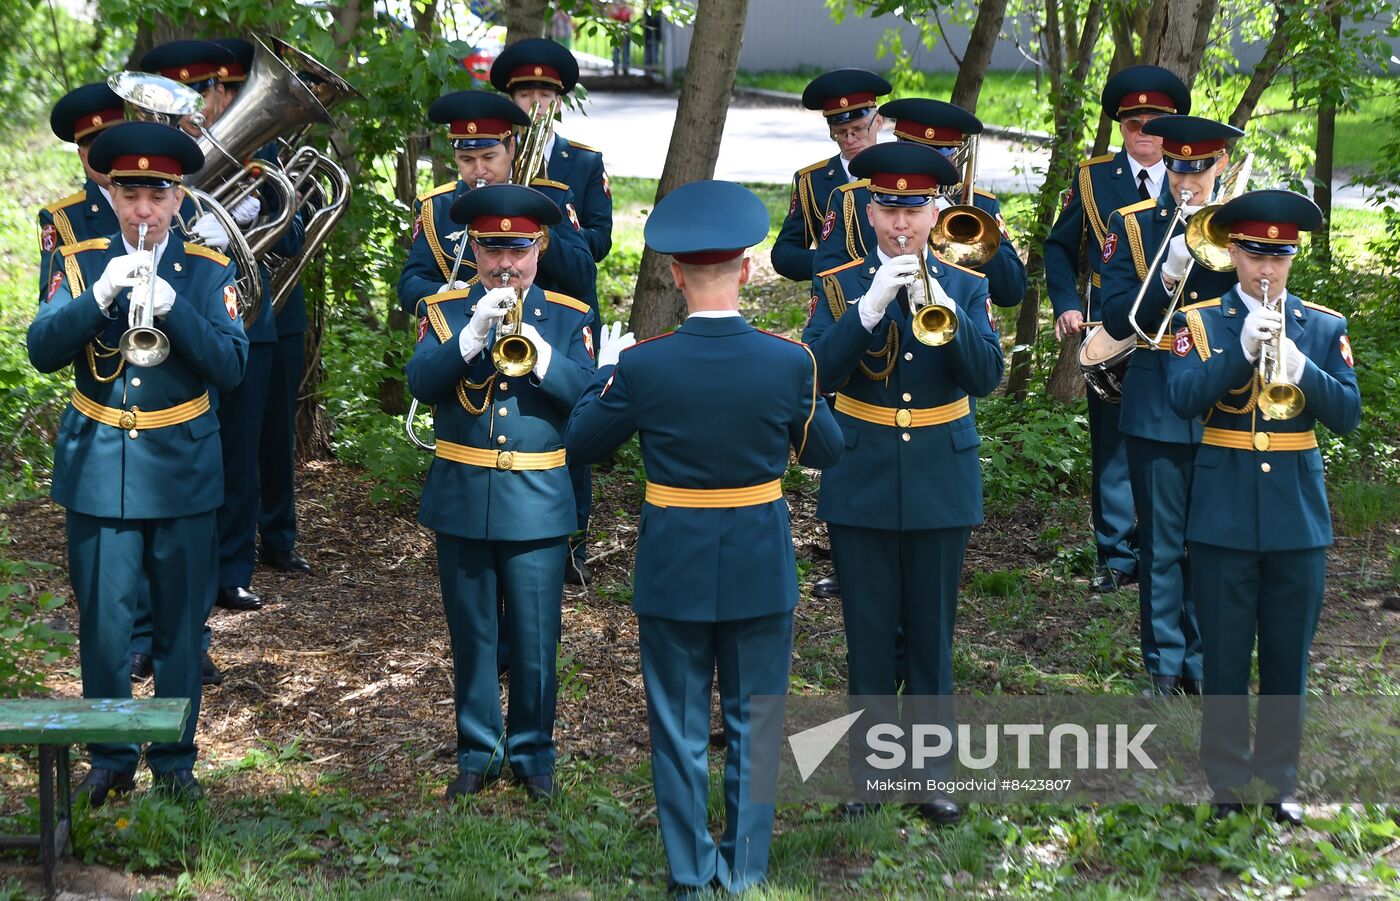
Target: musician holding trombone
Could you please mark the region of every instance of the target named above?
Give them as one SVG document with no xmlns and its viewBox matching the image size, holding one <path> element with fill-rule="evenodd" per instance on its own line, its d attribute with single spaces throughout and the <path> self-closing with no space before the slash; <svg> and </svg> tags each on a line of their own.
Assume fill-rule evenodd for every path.
<svg viewBox="0 0 1400 901">
<path fill-rule="evenodd" d="M 519 185 L 491 185 L 464 193 L 450 208 L 452 222 L 463 224 L 480 277 L 470 288 L 431 294 L 420 305 L 417 347 L 406 369 L 409 389 L 417 400 L 434 406 L 435 456 L 423 489 L 419 521 L 436 533 L 439 575 L 453 650 L 458 774 L 447 790 L 447 800 L 477 793 L 501 775 L 504 761 L 533 798 L 554 797 L 555 653 L 560 638 L 563 579 L 568 537 L 575 527 L 574 502 L 562 439 L 571 410 L 594 370 L 589 306 L 578 299 L 540 289 L 536 281 L 545 230 L 560 221 L 560 209 L 539 191 Z M 498 593 L 503 596 L 512 657 L 508 719 L 503 722 L 497 673 Z"/>
<path fill-rule="evenodd" d="M 879 707 L 896 694 L 896 633 L 902 623 L 907 654 L 906 694 L 925 698 L 952 694 L 952 638 L 964 552 L 971 528 L 982 521 L 981 471 L 971 398 L 988 395 L 999 384 L 1004 364 L 984 275 L 939 259 L 926 246 L 938 213 L 932 199 L 940 186 L 958 183 L 958 171 L 934 149 L 911 143 L 886 143 L 867 149 L 851 160 L 852 174 L 870 179 L 871 201 L 866 210 L 877 244 L 867 256 L 825 276 L 815 290 L 812 314 L 803 336 L 816 358 L 822 392 L 835 392 L 834 416 L 846 435 L 842 459 L 823 473 L 817 513 L 828 525 L 840 588 L 848 650 L 850 694 Z M 921 799 L 919 813 L 935 823 L 951 823 L 961 816 L 957 805 L 944 794 Z M 858 799 L 867 779 L 876 773 L 853 771 L 858 798 L 842 810 L 847 817 L 862 816 L 872 808 Z M 860 768 L 865 755 L 853 749 L 851 758 Z"/>
<path fill-rule="evenodd" d="M 129 649 L 140 578 L 149 580 L 154 622 L 153 656 L 156 696 L 189 699 L 191 708 L 180 740 L 150 745 L 145 755 L 157 788 L 183 798 L 199 795 L 192 773 L 200 697 L 200 633 L 204 600 L 217 589 L 216 511 L 223 498 L 220 423 L 210 403 L 210 392 L 230 390 L 243 379 L 248 344 L 239 315 L 232 263 L 219 253 L 171 237 L 171 221 L 183 198 L 182 178 L 204 165 L 196 142 L 174 127 L 136 121 L 111 127 L 93 143 L 88 162 L 110 178 L 119 233 L 61 248 L 27 339 L 31 363 L 43 373 L 73 366 L 75 387 L 56 440 L 52 495 L 67 510 L 68 568 L 80 614 L 79 646 L 85 698 L 130 698 Z M 96 807 L 114 793 L 130 792 L 141 750 L 137 745 L 91 744 L 92 769 L 79 788 Z"/>
<path fill-rule="evenodd" d="M 1191 505 L 1186 534 L 1192 559 L 1191 584 L 1200 619 L 1205 668 L 1202 761 L 1214 794 L 1214 815 L 1223 817 L 1239 810 L 1253 778 L 1267 786 L 1261 796 L 1280 823 L 1301 825 L 1303 809 L 1291 798 L 1296 780 L 1311 643 L 1323 603 L 1327 548 L 1334 540 L 1315 425 L 1320 422 L 1336 434 L 1348 434 L 1359 425 L 1361 404 L 1346 321 L 1341 313 L 1290 294 L 1286 285 L 1300 231 L 1322 228 L 1321 212 L 1310 199 L 1285 190 L 1249 192 L 1225 204 L 1212 218 L 1217 242 L 1226 243 L 1239 282 L 1219 297 L 1188 306 L 1176 317 L 1167 396 L 1175 414 L 1204 421 L 1202 444 L 1194 460 Z M 1252 751 L 1248 693 L 1256 634 L 1258 638 L 1259 710 Z"/>
<path fill-rule="evenodd" d="M 1119 427 L 1124 436 L 1130 483 L 1138 522 L 1141 644 L 1152 695 L 1199 694 L 1202 675 L 1200 635 L 1188 584 L 1185 532 L 1191 488 L 1192 461 L 1201 436 L 1201 424 L 1173 412 L 1166 399 L 1167 364 L 1175 343 L 1169 327 L 1175 307 L 1219 296 L 1233 284 L 1234 275 L 1195 263 L 1186 246 L 1186 223 L 1210 201 L 1228 164 L 1227 141 L 1243 134 L 1238 128 L 1199 117 L 1174 115 L 1153 118 L 1142 127 L 1144 133 L 1161 137 L 1169 187 L 1162 195 L 1118 209 L 1110 217 L 1101 251 L 1103 325 L 1113 338 L 1139 337 L 1124 374 Z"/>
</svg>

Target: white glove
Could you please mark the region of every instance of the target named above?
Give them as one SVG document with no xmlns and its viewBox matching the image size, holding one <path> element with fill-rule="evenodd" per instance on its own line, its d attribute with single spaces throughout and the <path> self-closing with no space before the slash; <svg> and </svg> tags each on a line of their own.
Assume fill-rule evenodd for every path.
<svg viewBox="0 0 1400 901">
<path fill-rule="evenodd" d="M 900 288 L 909 286 L 915 281 L 919 270 L 919 258 L 912 254 L 904 254 L 892 258 L 881 266 L 876 273 L 870 288 L 858 303 L 861 321 L 867 330 L 873 331 L 883 317 L 886 308 L 896 297 Z"/>
<path fill-rule="evenodd" d="M 553 354 L 553 348 L 530 322 L 521 322 L 520 334 L 531 342 L 537 350 L 537 362 L 532 372 L 536 378 L 542 381 L 545 377 Z"/>
<path fill-rule="evenodd" d="M 228 210 L 235 223 L 241 228 L 247 228 L 256 220 L 261 210 L 261 201 L 257 196 L 251 194 Z"/>
<path fill-rule="evenodd" d="M 603 326 L 599 336 L 599 345 L 596 364 L 598 368 L 617 364 L 622 351 L 636 344 L 636 339 L 632 332 L 622 333 L 623 324 L 619 321 Z"/>
<path fill-rule="evenodd" d="M 1190 257 L 1184 235 L 1177 235 L 1170 240 L 1167 256 L 1161 267 L 1161 272 L 1164 279 L 1174 284 L 1184 276 Z"/>
<path fill-rule="evenodd" d="M 1273 340 L 1283 322 L 1282 314 L 1277 311 L 1260 308 L 1249 313 L 1246 317 L 1241 330 L 1241 345 L 1246 358 L 1252 363 L 1257 362 L 1263 345 Z"/>
<path fill-rule="evenodd" d="M 953 206 L 953 202 L 946 196 L 941 194 L 935 196 L 934 203 L 937 210 L 941 212 Z"/>
<path fill-rule="evenodd" d="M 230 242 L 229 235 L 219 220 L 211 214 L 206 213 L 195 220 L 190 227 L 190 236 L 207 245 L 219 250 L 227 248 Z"/>
<path fill-rule="evenodd" d="M 1298 349 L 1292 339 L 1285 337 L 1283 343 L 1285 355 L 1287 362 L 1287 376 L 1289 383 L 1297 385 L 1302 376 L 1306 362 L 1306 358 Z"/>
<path fill-rule="evenodd" d="M 464 360 L 469 362 L 477 357 L 485 347 L 487 338 L 492 328 L 504 317 L 516 300 L 514 288 L 508 287 L 499 287 L 489 291 L 478 300 L 471 319 L 466 328 L 459 334 L 459 350 Z"/>
<path fill-rule="evenodd" d="M 455 290 L 462 290 L 468 288 L 468 282 L 457 280 L 450 283 L 445 283 L 432 293 L 437 294 Z"/>
<path fill-rule="evenodd" d="M 153 316 L 157 318 L 163 318 L 169 313 L 176 299 L 176 294 L 173 288 L 166 280 L 158 276 L 154 280 L 154 293 Z"/>
<path fill-rule="evenodd" d="M 93 287 L 94 296 L 101 310 L 105 313 L 109 310 L 120 289 L 133 287 L 137 282 L 137 271 L 146 268 L 154 268 L 153 252 L 145 250 L 113 258 L 108 262 L 102 274 Z"/>
<path fill-rule="evenodd" d="M 1188 203 L 1180 206 L 1184 216 L 1188 218 L 1203 208 L 1203 205 L 1192 204 Z"/>
</svg>

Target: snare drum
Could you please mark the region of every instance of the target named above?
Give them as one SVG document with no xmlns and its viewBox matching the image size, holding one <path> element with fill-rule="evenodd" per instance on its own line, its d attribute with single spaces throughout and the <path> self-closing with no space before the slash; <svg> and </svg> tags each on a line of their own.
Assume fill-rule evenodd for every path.
<svg viewBox="0 0 1400 901">
<path fill-rule="evenodd" d="M 1079 363 L 1081 372 L 1089 387 L 1105 402 L 1117 404 L 1121 401 L 1123 380 L 1129 357 L 1135 349 L 1136 338 L 1113 339 L 1101 325 L 1087 331 L 1079 349 Z"/>
</svg>

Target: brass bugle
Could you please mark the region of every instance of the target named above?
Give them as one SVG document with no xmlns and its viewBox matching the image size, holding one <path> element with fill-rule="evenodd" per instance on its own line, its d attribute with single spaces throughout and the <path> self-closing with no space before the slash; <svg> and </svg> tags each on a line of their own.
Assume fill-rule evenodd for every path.
<svg viewBox="0 0 1400 901">
<path fill-rule="evenodd" d="M 917 341 L 925 345 L 935 347 L 947 344 L 957 335 L 958 321 L 954 312 L 941 304 L 934 302 L 931 283 L 924 256 L 919 254 L 919 278 L 923 291 L 925 302 L 916 308 L 911 308 L 912 323 L 911 329 Z M 900 234 L 896 239 L 901 251 L 905 251 L 908 237 Z"/>
<path fill-rule="evenodd" d="M 538 352 L 533 343 L 521 333 L 521 324 L 523 317 L 523 290 L 515 285 L 516 300 L 498 329 L 498 336 L 491 350 L 492 361 L 498 371 L 509 377 L 518 377 L 526 375 L 534 369 L 538 360 Z M 509 287 L 510 273 L 503 273 L 501 286 Z"/>
<path fill-rule="evenodd" d="M 138 274 L 138 283 L 130 289 L 130 305 L 134 320 L 119 340 L 119 351 L 129 365 L 140 367 L 151 367 L 159 365 L 169 357 L 170 345 L 168 337 L 154 325 L 154 299 L 155 281 L 154 262 L 151 267 L 143 268 Z M 137 249 L 138 253 L 146 250 L 147 224 L 142 222 L 139 226 Z"/>
<path fill-rule="evenodd" d="M 1281 421 L 1294 418 L 1302 412 L 1306 403 L 1305 395 L 1299 387 L 1288 380 L 1288 365 L 1286 345 L 1287 317 L 1282 315 L 1272 354 L 1264 347 L 1260 348 L 1259 377 L 1262 385 L 1257 405 L 1265 419 Z M 1271 302 L 1269 295 L 1269 279 L 1261 279 L 1262 304 L 1266 308 L 1283 313 L 1287 294 L 1283 292 Z"/>
</svg>

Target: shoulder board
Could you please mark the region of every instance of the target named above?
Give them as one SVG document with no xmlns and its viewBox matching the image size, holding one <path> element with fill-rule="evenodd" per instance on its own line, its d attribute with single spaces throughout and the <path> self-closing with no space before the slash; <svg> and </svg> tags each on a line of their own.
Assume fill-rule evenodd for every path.
<svg viewBox="0 0 1400 901">
<path fill-rule="evenodd" d="M 433 197 L 455 190 L 457 183 L 455 180 L 435 187 L 417 197 L 419 201 L 425 201 Z"/>
<path fill-rule="evenodd" d="M 938 257 L 941 263 L 951 269 L 957 270 L 974 276 L 978 278 L 986 279 L 986 274 L 961 266 Z"/>
<path fill-rule="evenodd" d="M 868 188 L 869 184 L 869 179 L 858 179 L 858 180 L 846 183 L 839 186 L 836 190 L 840 192 L 847 192 L 855 190 L 859 188 Z"/>
<path fill-rule="evenodd" d="M 802 342 L 761 328 L 755 330 L 760 333 L 783 341 L 795 345 L 806 348 L 806 345 Z"/>
<path fill-rule="evenodd" d="M 581 313 L 588 314 L 592 309 L 585 303 L 567 295 L 561 293 L 550 291 L 544 291 L 546 301 L 573 309 Z"/>
<path fill-rule="evenodd" d="M 673 330 L 647 339 L 643 339 L 628 347 L 623 349 L 622 353 L 626 353 L 631 350 L 656 341 L 673 336 L 677 333 Z"/>
<path fill-rule="evenodd" d="M 451 291 L 440 292 L 421 298 L 419 302 L 431 307 L 442 302 L 464 299 L 470 294 L 470 287 L 462 289 L 455 289 Z"/>
<path fill-rule="evenodd" d="M 189 255 L 201 257 L 211 260 L 224 266 L 230 265 L 230 258 L 214 250 L 202 245 L 190 242 L 185 242 L 184 246 L 185 252 Z"/>
<path fill-rule="evenodd" d="M 816 278 L 822 278 L 859 265 L 864 262 L 863 259 L 857 259 L 830 269 L 817 273 Z"/>
<path fill-rule="evenodd" d="M 996 195 L 994 193 L 977 188 L 974 188 L 974 193 L 978 195 L 993 199 L 996 199 Z"/>
<path fill-rule="evenodd" d="M 110 244 L 110 239 L 105 237 L 100 238 L 95 238 L 72 244 L 66 244 L 59 247 L 60 252 L 65 256 L 69 256 L 76 253 L 93 249 L 104 250 L 108 248 Z"/>
<path fill-rule="evenodd" d="M 829 162 L 829 159 L 819 161 L 801 169 L 797 173 L 798 176 L 805 175 L 821 169 L 827 166 Z"/>
<path fill-rule="evenodd" d="M 1087 159 L 1080 162 L 1079 166 L 1083 168 L 1113 160 L 1116 154 L 1112 153 L 1108 153 L 1103 155 Z"/>
<path fill-rule="evenodd" d="M 1308 301 L 1302 301 L 1305 307 L 1332 315 L 1339 318 L 1345 318 L 1344 314 L 1338 311 L 1316 303 Z"/>
<path fill-rule="evenodd" d="M 554 188 L 562 190 L 566 189 L 570 186 L 564 183 L 541 177 L 537 177 L 531 181 L 530 186 L 542 186 Z"/>
<path fill-rule="evenodd" d="M 570 139 L 566 139 L 572 148 L 601 154 L 601 151 L 594 147 Z"/>
<path fill-rule="evenodd" d="M 43 209 L 51 213 L 55 212 L 85 200 L 86 196 L 85 192 L 78 192 L 54 202 Z"/>
<path fill-rule="evenodd" d="M 1220 298 L 1213 299 L 1197 302 L 1181 308 L 1178 312 L 1183 313 L 1193 310 L 1197 310 L 1209 308 L 1219 307 L 1221 302 Z"/>
<path fill-rule="evenodd" d="M 1120 208 L 1116 211 L 1125 217 L 1129 215 L 1155 208 L 1157 204 L 1156 199 L 1146 199 Z"/>
</svg>

